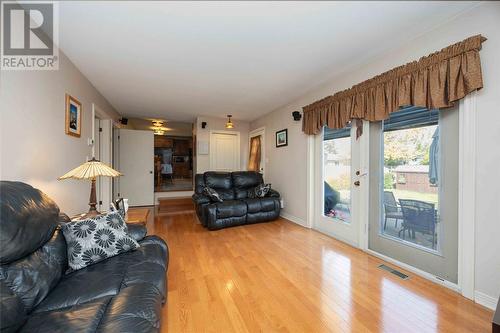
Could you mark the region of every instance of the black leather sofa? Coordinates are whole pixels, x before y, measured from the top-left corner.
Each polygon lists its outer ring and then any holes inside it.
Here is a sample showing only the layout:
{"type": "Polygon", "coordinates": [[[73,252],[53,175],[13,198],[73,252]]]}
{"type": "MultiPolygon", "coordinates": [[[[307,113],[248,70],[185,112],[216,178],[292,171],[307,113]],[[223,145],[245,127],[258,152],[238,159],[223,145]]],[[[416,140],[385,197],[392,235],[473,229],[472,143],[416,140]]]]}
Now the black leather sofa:
{"type": "Polygon", "coordinates": [[[249,171],[242,171],[238,172],[206,172],[203,174],[196,174],[195,179],[195,192],[192,197],[197,215],[202,225],[206,227],[210,230],[216,230],[228,227],[261,222],[271,221],[277,219],[280,213],[280,194],[276,191],[271,189],[267,195],[263,198],[248,198],[248,191],[263,183],[263,179],[260,173],[249,171]],[[216,190],[223,200],[223,202],[211,202],[210,198],[203,194],[203,189],[207,186],[216,190]]]}
{"type": "Polygon", "coordinates": [[[159,332],[162,304],[166,299],[166,272],[168,264],[168,249],[166,244],[160,237],[146,235],[145,225],[128,224],[129,232],[140,244],[140,248],[108,259],[72,273],[65,274],[68,267],[66,242],[57,224],[68,222],[67,216],[60,213],[56,204],[40,191],[24,183],[1,181],[0,186],[0,332],[63,332],[67,333],[80,332],[159,332]]]}

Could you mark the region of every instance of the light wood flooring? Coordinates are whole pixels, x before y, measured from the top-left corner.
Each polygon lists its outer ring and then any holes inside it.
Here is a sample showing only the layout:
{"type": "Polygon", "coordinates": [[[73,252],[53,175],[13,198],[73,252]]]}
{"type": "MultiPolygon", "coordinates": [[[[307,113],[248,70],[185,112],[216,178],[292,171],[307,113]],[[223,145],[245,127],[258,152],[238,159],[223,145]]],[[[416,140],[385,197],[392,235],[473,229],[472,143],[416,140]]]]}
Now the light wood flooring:
{"type": "Polygon", "coordinates": [[[170,249],[170,264],[168,274],[168,303],[163,307],[162,332],[409,332],[491,332],[491,311],[464,298],[458,294],[405,271],[411,278],[405,281],[377,268],[383,261],[320,233],[302,227],[283,219],[273,222],[230,228],[218,231],[208,231],[199,224],[194,213],[170,215],[149,214],[148,233],[160,235],[167,241],[170,249]]]}

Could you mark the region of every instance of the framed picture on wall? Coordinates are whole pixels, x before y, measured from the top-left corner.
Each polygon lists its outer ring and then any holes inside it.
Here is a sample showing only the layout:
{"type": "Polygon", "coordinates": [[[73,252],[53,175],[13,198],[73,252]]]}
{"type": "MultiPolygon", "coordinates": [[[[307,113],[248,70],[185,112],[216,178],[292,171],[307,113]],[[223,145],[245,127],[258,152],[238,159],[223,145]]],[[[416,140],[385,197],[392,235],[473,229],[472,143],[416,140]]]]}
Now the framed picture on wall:
{"type": "Polygon", "coordinates": [[[65,133],[72,136],[79,137],[81,136],[81,121],[82,105],[77,99],[73,97],[66,93],[66,100],[65,123],[65,133]]]}
{"type": "Polygon", "coordinates": [[[288,145],[288,140],[287,129],[282,129],[284,130],[278,131],[276,133],[276,147],[283,147],[288,145]]]}

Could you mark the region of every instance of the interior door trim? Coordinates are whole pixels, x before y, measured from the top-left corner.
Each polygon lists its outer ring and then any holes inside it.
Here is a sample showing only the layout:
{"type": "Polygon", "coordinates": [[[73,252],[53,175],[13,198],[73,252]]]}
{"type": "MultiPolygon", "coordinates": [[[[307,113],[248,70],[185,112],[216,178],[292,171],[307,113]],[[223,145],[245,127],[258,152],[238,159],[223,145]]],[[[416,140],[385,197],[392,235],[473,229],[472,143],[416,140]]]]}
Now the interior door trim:
{"type": "Polygon", "coordinates": [[[250,153],[250,148],[251,140],[252,138],[260,135],[261,137],[261,160],[265,162],[261,166],[262,172],[261,172],[264,179],[265,179],[266,165],[266,144],[265,131],[265,127],[260,127],[258,128],[253,130],[249,132],[248,143],[248,150],[249,148],[248,156],[250,153]]]}
{"type": "Polygon", "coordinates": [[[238,157],[236,165],[236,170],[233,171],[237,171],[241,170],[241,147],[240,132],[238,131],[216,130],[211,130],[209,134],[209,138],[210,146],[209,148],[210,170],[214,170],[214,158],[215,158],[211,151],[213,146],[213,134],[218,134],[233,135],[237,137],[237,155],[238,157]]]}

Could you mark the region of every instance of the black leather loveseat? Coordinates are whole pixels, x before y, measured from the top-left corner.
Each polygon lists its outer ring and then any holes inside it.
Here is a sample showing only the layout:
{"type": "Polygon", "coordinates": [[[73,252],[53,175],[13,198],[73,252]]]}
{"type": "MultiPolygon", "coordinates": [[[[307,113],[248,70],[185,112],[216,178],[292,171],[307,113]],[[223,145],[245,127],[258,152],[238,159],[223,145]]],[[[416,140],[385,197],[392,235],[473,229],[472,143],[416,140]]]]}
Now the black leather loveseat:
{"type": "Polygon", "coordinates": [[[201,223],[210,230],[215,230],[227,227],[269,221],[277,219],[280,213],[280,193],[271,189],[265,197],[261,198],[248,198],[248,191],[263,183],[263,179],[260,173],[248,171],[242,171],[240,172],[207,172],[195,175],[195,192],[192,197],[195,205],[196,212],[201,223]],[[209,187],[215,190],[222,198],[224,202],[212,202],[209,197],[203,194],[204,187],[209,187]]]}
{"type": "Polygon", "coordinates": [[[154,236],[146,236],[146,229],[144,225],[128,225],[129,234],[139,242],[140,247],[134,251],[121,254],[80,270],[65,275],[68,266],[66,242],[57,224],[67,222],[67,216],[59,213],[59,209],[53,201],[41,192],[26,184],[6,181],[0,183],[0,332],[63,332],[67,333],[80,332],[157,332],[159,328],[162,304],[166,296],[166,272],[168,264],[168,248],[163,240],[154,236]]]}

